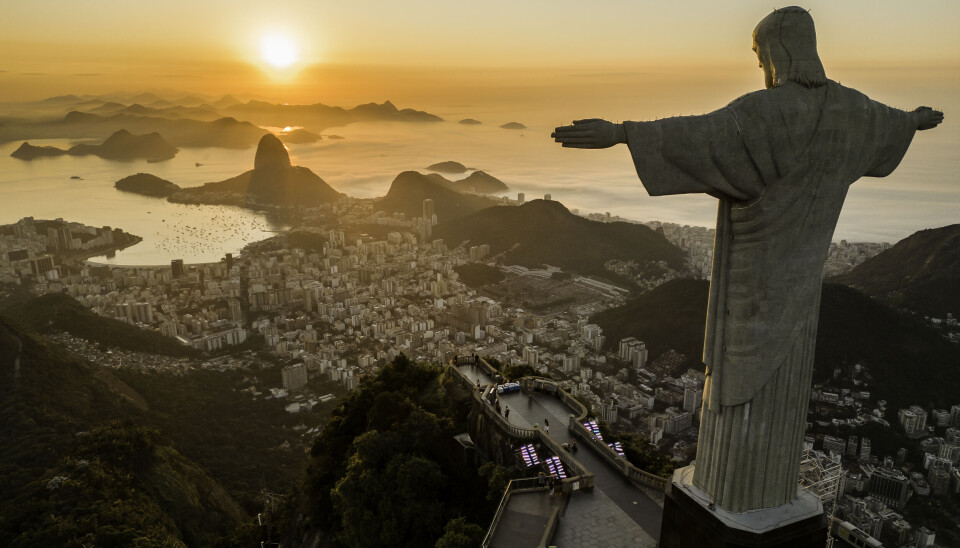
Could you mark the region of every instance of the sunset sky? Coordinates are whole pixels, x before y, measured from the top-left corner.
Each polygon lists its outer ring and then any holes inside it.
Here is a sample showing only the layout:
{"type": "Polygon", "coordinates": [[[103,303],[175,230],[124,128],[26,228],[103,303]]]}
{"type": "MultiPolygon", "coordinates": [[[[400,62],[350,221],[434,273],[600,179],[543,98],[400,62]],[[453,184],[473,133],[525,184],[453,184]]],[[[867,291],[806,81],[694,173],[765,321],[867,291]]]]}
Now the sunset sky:
{"type": "MultiPolygon", "coordinates": [[[[170,0],[152,3],[97,0],[45,0],[5,4],[0,31],[0,101],[29,99],[62,93],[98,93],[116,90],[251,94],[291,102],[321,102],[345,105],[388,99],[414,107],[502,97],[520,102],[562,104],[574,96],[585,105],[608,89],[613,104],[626,88],[643,85],[654,98],[661,93],[667,107],[696,109],[706,96],[725,98],[763,85],[749,42],[753,26],[776,5],[766,1],[711,2],[611,1],[593,3],[563,0],[458,2],[442,1],[354,1],[246,2],[170,0]],[[269,36],[290,42],[297,60],[288,68],[273,68],[263,59],[260,42],[269,36]]],[[[900,1],[815,1],[806,2],[818,26],[820,52],[830,78],[856,81],[855,87],[877,83],[895,104],[900,87],[927,92],[927,102],[944,101],[956,96],[960,83],[960,2],[945,0],[908,3],[900,1]]]]}

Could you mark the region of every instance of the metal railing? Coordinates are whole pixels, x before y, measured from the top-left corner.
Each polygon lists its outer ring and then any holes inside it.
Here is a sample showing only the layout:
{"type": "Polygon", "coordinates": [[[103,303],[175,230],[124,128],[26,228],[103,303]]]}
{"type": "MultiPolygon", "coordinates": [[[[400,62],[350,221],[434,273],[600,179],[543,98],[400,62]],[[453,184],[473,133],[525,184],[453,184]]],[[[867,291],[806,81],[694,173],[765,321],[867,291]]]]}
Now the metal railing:
{"type": "Polygon", "coordinates": [[[532,429],[519,427],[510,423],[492,407],[483,400],[473,381],[457,367],[452,364],[448,369],[470,389],[474,400],[480,404],[480,408],[484,415],[494,422],[498,427],[512,437],[521,441],[528,441],[537,439],[537,429],[532,429]]]}
{"type": "Polygon", "coordinates": [[[570,421],[569,429],[573,435],[594,448],[600,456],[623,475],[647,487],[661,491],[666,491],[670,480],[640,469],[622,457],[612,448],[602,441],[598,439],[582,424],[582,420],[570,421]]]}
{"type": "Polygon", "coordinates": [[[513,492],[532,491],[547,491],[549,487],[538,485],[538,478],[522,478],[509,481],[494,516],[481,545],[484,548],[488,548],[505,509],[513,492]]]}

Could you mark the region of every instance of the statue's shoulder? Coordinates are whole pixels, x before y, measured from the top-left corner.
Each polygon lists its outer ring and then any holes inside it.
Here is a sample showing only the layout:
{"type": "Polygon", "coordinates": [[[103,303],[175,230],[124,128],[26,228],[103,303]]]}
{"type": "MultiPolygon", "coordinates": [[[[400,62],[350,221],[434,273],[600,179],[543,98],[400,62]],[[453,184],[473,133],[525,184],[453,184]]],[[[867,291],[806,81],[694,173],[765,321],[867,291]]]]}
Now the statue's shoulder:
{"type": "Polygon", "coordinates": [[[766,95],[771,90],[758,90],[740,96],[732,101],[727,106],[727,108],[741,108],[766,100],[766,95]]]}

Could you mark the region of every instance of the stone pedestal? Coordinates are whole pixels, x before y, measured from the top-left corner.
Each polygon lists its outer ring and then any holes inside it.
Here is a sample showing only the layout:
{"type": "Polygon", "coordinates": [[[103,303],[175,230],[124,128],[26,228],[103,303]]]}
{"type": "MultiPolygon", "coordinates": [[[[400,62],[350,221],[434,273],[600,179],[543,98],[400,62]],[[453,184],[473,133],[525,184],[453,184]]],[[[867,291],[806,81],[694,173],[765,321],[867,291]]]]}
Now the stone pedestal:
{"type": "Polygon", "coordinates": [[[828,524],[819,498],[809,492],[801,491],[796,499],[784,505],[737,514],[728,512],[718,507],[710,508],[710,501],[705,493],[692,484],[694,466],[689,466],[676,471],[666,494],[660,535],[659,548],[686,548],[691,547],[712,548],[755,547],[800,548],[825,547],[828,531],[828,524]]]}

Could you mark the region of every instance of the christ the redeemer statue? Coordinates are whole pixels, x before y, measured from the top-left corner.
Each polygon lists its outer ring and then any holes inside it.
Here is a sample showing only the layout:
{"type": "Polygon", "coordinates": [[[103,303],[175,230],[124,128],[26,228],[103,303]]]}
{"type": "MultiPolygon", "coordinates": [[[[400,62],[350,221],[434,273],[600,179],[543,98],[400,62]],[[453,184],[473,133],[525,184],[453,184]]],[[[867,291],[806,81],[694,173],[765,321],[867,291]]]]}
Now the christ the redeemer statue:
{"type": "Polygon", "coordinates": [[[823,267],[848,187],[862,176],[885,177],[897,167],[917,130],[936,128],[944,114],[924,106],[908,112],[889,107],[826,78],[817,50],[813,20],[805,9],[792,7],[776,10],[761,21],[753,32],[753,42],[768,88],[742,96],[725,107],[705,115],[618,124],[592,118],[557,128],[552,136],[566,148],[606,148],[623,142],[629,147],[639,178],[651,196],[703,192],[720,199],[703,355],[707,373],[693,483],[719,507],[734,513],[779,506],[797,498],[799,465],[811,383],[823,267]]]}

